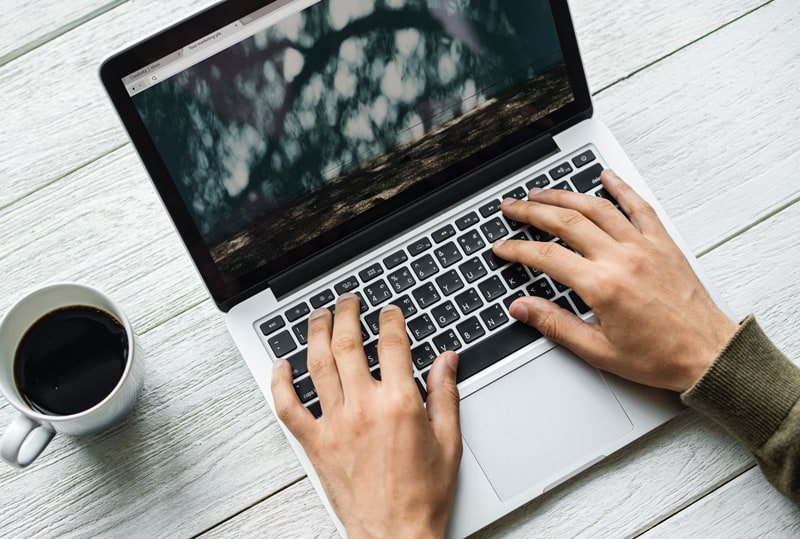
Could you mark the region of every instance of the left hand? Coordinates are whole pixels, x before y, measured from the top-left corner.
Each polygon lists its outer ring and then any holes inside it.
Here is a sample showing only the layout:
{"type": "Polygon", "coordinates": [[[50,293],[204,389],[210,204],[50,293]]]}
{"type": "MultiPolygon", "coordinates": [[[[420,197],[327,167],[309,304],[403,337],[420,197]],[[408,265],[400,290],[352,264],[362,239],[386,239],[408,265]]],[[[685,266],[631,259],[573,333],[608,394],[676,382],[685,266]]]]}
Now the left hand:
{"type": "Polygon", "coordinates": [[[318,309],[311,314],[308,332],[308,368],[320,399],[323,415],[317,420],[301,404],[293,389],[291,368],[284,359],[276,362],[272,380],[272,391],[278,416],[302,445],[317,472],[332,506],[347,530],[349,537],[443,537],[455,494],[455,483],[462,450],[458,410],[459,400],[456,384],[457,355],[452,352],[445,353],[435,361],[428,377],[427,409],[414,382],[410,347],[402,313],[398,307],[390,304],[381,311],[378,351],[382,381],[377,381],[371,376],[363,348],[359,317],[359,298],[347,293],[337,301],[335,321],[328,309],[318,309]]]}

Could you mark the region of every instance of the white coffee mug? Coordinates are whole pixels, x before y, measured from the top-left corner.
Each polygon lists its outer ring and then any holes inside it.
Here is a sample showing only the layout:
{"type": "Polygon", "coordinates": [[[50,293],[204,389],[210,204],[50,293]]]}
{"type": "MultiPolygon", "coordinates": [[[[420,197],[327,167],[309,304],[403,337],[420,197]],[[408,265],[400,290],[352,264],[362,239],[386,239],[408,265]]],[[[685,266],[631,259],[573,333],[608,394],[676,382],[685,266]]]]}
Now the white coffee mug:
{"type": "Polygon", "coordinates": [[[14,304],[0,322],[0,392],[8,402],[18,410],[19,414],[0,439],[0,457],[12,466],[23,468],[32,463],[48,444],[56,432],[72,435],[81,435],[95,433],[106,429],[122,421],[135,404],[142,387],[144,378],[144,356],[138,338],[122,310],[105,294],[90,286],[73,283],[57,283],[40,288],[28,294],[14,304]],[[115,387],[102,401],[83,411],[69,415],[54,415],[42,413],[31,407],[22,396],[15,379],[14,365],[17,348],[30,327],[48,313],[72,306],[83,306],[97,309],[111,315],[125,330],[128,348],[126,362],[122,376],[115,387]]]}

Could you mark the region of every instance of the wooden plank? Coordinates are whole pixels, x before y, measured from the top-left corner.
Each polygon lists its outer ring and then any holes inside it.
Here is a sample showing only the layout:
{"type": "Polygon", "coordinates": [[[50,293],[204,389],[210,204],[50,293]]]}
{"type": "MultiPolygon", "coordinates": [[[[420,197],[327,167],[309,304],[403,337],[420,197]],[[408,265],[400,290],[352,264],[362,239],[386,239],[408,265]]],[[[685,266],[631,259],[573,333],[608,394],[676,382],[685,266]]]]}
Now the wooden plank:
{"type": "Polygon", "coordinates": [[[20,2],[10,2],[2,6],[3,18],[3,34],[0,43],[0,66],[15,59],[93,18],[119,5],[128,0],[79,0],[66,3],[55,0],[24,0],[20,2]]]}
{"type": "Polygon", "coordinates": [[[712,537],[741,538],[750,537],[795,538],[800,536],[800,517],[797,506],[777,492],[765,479],[757,468],[753,468],[671,518],[641,536],[642,539],[649,539],[683,537],[712,537]]]}
{"type": "MultiPolygon", "coordinates": [[[[156,0],[143,0],[127,3],[26,55],[24,63],[14,62],[0,68],[0,93],[8,105],[0,130],[0,156],[0,174],[4,187],[0,192],[0,208],[127,142],[126,137],[97,79],[97,69],[102,59],[134,38],[138,38],[209,3],[183,0],[166,3],[156,0]]],[[[630,74],[630,70],[668,54],[678,47],[757,5],[757,0],[729,0],[697,3],[689,0],[617,2],[616,9],[606,8],[606,3],[576,0],[574,7],[587,57],[591,59],[590,82],[595,88],[630,74]],[[665,39],[663,46],[660,39],[652,39],[653,34],[665,39]],[[634,24],[646,20],[648,25],[634,24]]]]}
{"type": "Polygon", "coordinates": [[[800,195],[796,163],[800,160],[800,100],[795,89],[800,73],[800,41],[796,37],[796,22],[800,14],[800,2],[778,0],[603,93],[596,99],[596,112],[609,125],[696,253],[703,252],[725,238],[769,215],[788,200],[796,200],[800,195]]]}

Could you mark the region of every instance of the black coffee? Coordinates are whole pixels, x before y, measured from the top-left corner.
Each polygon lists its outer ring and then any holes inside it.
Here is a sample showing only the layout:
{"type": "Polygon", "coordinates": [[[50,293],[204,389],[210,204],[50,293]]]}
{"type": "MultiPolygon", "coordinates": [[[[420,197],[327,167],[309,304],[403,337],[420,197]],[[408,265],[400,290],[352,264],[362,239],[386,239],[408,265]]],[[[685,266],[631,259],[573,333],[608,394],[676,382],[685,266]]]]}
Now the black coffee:
{"type": "Polygon", "coordinates": [[[125,330],[117,320],[106,312],[87,306],[75,306],[60,309],[47,314],[32,325],[23,337],[16,351],[14,370],[16,384],[22,395],[31,406],[42,413],[53,415],[69,415],[87,410],[107,397],[120,381],[126,365],[128,345],[125,330]]]}

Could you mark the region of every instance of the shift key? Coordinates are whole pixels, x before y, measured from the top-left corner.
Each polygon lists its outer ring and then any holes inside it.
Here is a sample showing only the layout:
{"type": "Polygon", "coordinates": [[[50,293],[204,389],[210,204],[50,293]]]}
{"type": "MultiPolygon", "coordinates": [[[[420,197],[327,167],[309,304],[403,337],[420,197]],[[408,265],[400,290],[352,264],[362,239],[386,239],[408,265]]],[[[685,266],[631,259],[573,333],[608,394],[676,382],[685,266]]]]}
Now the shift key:
{"type": "Polygon", "coordinates": [[[493,334],[488,338],[460,353],[457,374],[457,382],[460,382],[474,375],[542,337],[541,333],[531,327],[516,321],[515,323],[493,334]]]}

